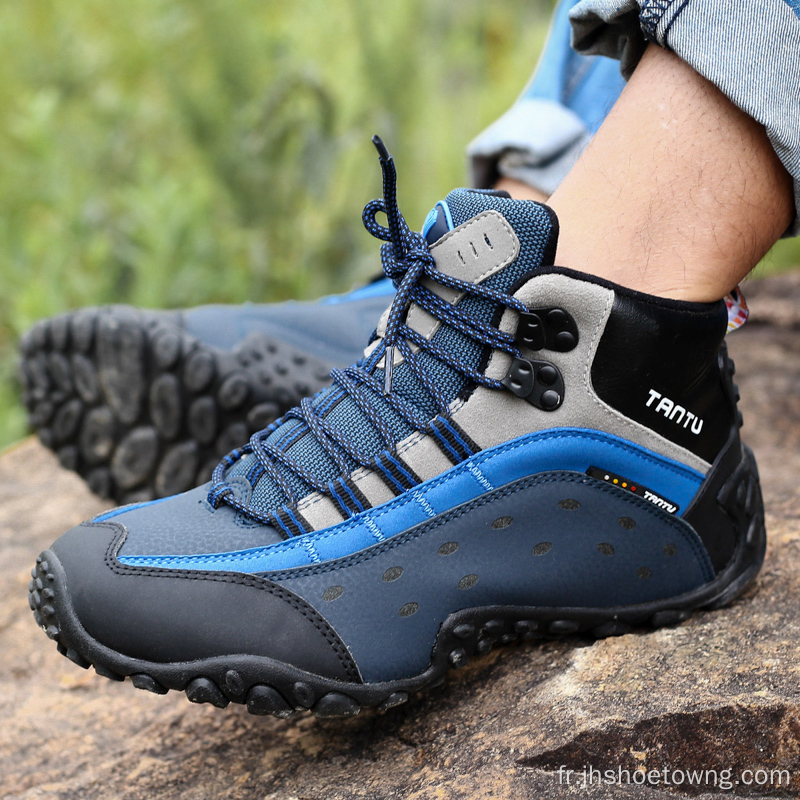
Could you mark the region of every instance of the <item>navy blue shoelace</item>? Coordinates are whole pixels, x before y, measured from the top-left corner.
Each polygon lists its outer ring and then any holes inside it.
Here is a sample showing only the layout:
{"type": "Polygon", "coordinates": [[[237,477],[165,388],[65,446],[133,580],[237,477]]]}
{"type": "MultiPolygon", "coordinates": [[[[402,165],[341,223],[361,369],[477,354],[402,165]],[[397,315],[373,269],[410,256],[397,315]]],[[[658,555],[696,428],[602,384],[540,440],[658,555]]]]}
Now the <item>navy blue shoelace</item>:
{"type": "MultiPolygon", "coordinates": [[[[410,229],[398,207],[396,191],[397,176],[393,160],[378,136],[373,141],[378,151],[383,174],[384,198],[367,203],[362,216],[365,227],[375,237],[386,242],[380,247],[384,274],[394,282],[396,293],[389,312],[384,335],[369,357],[350,367],[333,369],[330,374],[340,397],[348,395],[377,431],[389,453],[395,454],[397,442],[391,429],[375,404],[374,395],[379,395],[415,430],[424,430],[431,420],[391,389],[395,352],[399,353],[433,399],[442,417],[449,417],[449,403],[412,348],[424,351],[476,384],[493,389],[503,389],[502,383],[472,368],[408,326],[405,319],[413,303],[443,323],[459,331],[480,344],[519,357],[520,353],[511,336],[466,313],[422,285],[423,278],[461,293],[487,299],[520,312],[527,312],[526,306],[511,296],[487,287],[460,280],[438,271],[425,238],[410,229]],[[379,211],[386,215],[388,227],[381,226],[375,219],[379,211]],[[383,380],[375,375],[383,359],[383,380]]],[[[286,531],[274,512],[265,512],[239,500],[225,478],[226,471],[246,455],[254,454],[258,466],[247,475],[254,488],[263,475],[271,478],[285,496],[285,511],[302,497],[287,477],[286,470],[313,490],[329,496],[333,493],[327,481],[317,476],[305,465],[287,453],[288,445],[280,447],[266,441],[282,424],[291,419],[300,421],[301,430],[288,438],[293,442],[310,432],[344,475],[351,473],[353,463],[368,467],[376,454],[362,451],[347,433],[340,430],[322,415],[330,406],[327,402],[315,407],[313,398],[306,398],[295,408],[263,430],[255,433],[247,444],[224,457],[214,471],[208,501],[215,508],[224,503],[240,511],[248,517],[286,531]]]]}

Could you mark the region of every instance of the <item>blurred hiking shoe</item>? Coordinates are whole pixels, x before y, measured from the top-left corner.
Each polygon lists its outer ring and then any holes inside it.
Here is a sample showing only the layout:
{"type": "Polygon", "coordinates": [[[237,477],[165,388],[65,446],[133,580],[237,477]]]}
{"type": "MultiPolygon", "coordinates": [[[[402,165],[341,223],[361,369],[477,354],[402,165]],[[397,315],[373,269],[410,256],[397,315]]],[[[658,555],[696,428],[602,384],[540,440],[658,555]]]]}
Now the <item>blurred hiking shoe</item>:
{"type": "Polygon", "coordinates": [[[155,693],[183,690],[192,702],[244,703],[251,713],[286,717],[303,708],[321,717],[351,716],[364,707],[390,708],[497,644],[584,631],[598,637],[626,633],[638,624],[659,627],[685,620],[694,609],[719,607],[740,594],[759,571],[765,548],[763,507],[755,461],[740,440],[733,371],[723,343],[728,317],[724,301],[703,304],[662,300],[553,265],[557,236],[556,216],[544,205],[461,188],[436,205],[420,234],[410,231],[396,205],[394,166],[379,141],[386,199],[368,204],[363,221],[383,244],[382,265],[398,289],[363,362],[332,372],[333,384],[223,458],[210,484],[177,496],[113,510],[74,528],[39,556],[30,585],[30,604],[37,622],[73,662],[155,693]],[[387,213],[388,229],[376,223],[377,212],[387,213]]]}
{"type": "Polygon", "coordinates": [[[153,311],[124,306],[88,308],[38,322],[21,340],[19,373],[30,424],[44,444],[58,454],[62,466],[78,472],[96,494],[123,503],[168,496],[208,481],[218,459],[328,382],[330,368],[357,360],[395,290],[385,278],[350,293],[309,302],[232,306],[214,305],[179,311],[153,311]]]}

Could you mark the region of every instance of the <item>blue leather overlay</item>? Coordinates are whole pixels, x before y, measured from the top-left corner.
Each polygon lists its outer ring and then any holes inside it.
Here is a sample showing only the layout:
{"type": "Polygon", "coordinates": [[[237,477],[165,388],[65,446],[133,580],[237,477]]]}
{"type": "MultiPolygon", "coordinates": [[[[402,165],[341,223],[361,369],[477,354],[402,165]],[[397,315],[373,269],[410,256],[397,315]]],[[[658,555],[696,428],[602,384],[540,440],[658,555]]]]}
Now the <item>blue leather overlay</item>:
{"type": "Polygon", "coordinates": [[[597,466],[639,481],[653,491],[677,503],[685,510],[705,477],[701,473],[613,435],[593,430],[574,428],[561,428],[530,434],[481,452],[386,503],[368,510],[329,528],[270,545],[233,551],[191,555],[150,555],[127,548],[118,560],[132,566],[159,566],[172,569],[219,570],[255,573],[306,565],[316,561],[315,554],[322,561],[356,552],[381,538],[390,538],[474,498],[519,479],[545,472],[566,470],[583,474],[591,466],[597,466]]]}
{"type": "Polygon", "coordinates": [[[378,543],[352,556],[318,565],[263,575],[301,596],[323,615],[346,644],[367,683],[414,676],[426,670],[439,628],[450,614],[463,609],[502,605],[518,607],[592,609],[630,606],[673,598],[701,587],[715,576],[700,539],[687,523],[640,498],[604,482],[574,473],[549,473],[517,481],[441,515],[383,543],[378,543]]]}

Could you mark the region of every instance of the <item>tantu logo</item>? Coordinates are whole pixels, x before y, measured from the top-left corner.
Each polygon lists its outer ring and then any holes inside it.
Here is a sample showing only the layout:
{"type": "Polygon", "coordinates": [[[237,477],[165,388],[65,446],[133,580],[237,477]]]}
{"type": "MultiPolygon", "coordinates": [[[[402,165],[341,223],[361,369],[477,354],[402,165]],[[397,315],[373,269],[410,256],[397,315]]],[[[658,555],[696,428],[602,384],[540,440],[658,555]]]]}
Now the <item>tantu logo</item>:
{"type": "Polygon", "coordinates": [[[689,425],[691,432],[699,436],[703,427],[703,420],[688,411],[682,406],[675,403],[652,388],[649,392],[649,398],[646,404],[647,407],[651,407],[657,399],[659,401],[654,409],[657,413],[661,413],[670,420],[686,429],[689,425]]]}

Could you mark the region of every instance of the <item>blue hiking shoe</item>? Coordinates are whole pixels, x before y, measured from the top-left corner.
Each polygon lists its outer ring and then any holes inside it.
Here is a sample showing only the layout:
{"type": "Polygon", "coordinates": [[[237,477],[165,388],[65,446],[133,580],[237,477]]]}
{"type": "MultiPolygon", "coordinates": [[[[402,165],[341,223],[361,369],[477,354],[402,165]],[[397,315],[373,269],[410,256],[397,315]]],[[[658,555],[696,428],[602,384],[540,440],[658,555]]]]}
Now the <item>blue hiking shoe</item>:
{"type": "Polygon", "coordinates": [[[57,453],[62,465],[81,474],[95,493],[121,503],[147,500],[184,491],[209,480],[219,458],[328,382],[330,368],[351,363],[362,355],[364,344],[395,292],[390,280],[382,279],[350,293],[310,302],[234,306],[212,305],[181,311],[148,311],[125,306],[88,308],[37,323],[21,340],[19,372],[30,424],[44,444],[57,453]]]}
{"type": "Polygon", "coordinates": [[[757,575],[765,550],[764,517],[755,460],[741,442],[732,367],[723,343],[727,322],[725,303],[699,304],[658,299],[553,265],[558,223],[548,207],[489,192],[455,190],[430,213],[422,235],[410,231],[396,207],[394,165],[379,142],[386,198],[365,208],[365,225],[384,243],[381,261],[398,291],[363,359],[351,368],[333,370],[333,384],[256,435],[221,461],[210,484],[179,496],[111,511],[69,531],[37,559],[29,597],[37,621],[65,655],[85,668],[157,693],[182,689],[193,702],[244,703],[252,713],[287,717],[303,708],[321,717],[354,715],[363,707],[390,708],[498,643],[584,632],[600,637],[680,622],[694,610],[716,608],[735,598],[757,575]],[[378,210],[387,213],[388,229],[374,221],[378,210]]]}

